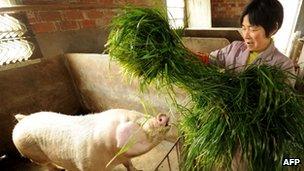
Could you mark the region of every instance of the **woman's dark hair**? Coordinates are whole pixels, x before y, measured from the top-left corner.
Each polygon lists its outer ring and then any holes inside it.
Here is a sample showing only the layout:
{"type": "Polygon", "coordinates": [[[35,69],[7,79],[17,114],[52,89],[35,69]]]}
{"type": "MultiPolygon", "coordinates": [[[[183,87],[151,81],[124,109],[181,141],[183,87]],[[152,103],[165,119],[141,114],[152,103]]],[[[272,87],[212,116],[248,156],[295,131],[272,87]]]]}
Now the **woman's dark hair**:
{"type": "Polygon", "coordinates": [[[241,15],[240,20],[241,26],[243,21],[244,16],[248,14],[250,24],[257,26],[261,26],[265,29],[266,35],[266,37],[270,37],[269,36],[272,32],[277,30],[281,27],[283,20],[284,15],[283,8],[283,7],[279,1],[275,0],[252,0],[244,9],[241,15]]]}

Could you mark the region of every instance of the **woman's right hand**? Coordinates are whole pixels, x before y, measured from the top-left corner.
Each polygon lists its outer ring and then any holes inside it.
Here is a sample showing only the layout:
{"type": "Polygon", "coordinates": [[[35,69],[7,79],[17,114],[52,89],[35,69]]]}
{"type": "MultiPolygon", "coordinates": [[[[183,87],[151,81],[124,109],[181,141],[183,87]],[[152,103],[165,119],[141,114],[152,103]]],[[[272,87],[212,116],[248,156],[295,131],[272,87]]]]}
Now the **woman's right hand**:
{"type": "Polygon", "coordinates": [[[204,52],[193,52],[199,59],[199,60],[205,64],[209,64],[210,60],[209,62],[209,54],[204,52]]]}

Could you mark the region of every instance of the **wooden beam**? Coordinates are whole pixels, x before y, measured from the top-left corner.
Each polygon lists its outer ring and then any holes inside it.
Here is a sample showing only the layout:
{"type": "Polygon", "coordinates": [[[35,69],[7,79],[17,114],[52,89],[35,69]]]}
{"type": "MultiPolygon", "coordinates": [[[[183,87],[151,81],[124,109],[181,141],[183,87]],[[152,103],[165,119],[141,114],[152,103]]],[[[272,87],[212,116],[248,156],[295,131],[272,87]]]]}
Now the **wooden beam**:
{"type": "Polygon", "coordinates": [[[241,35],[240,28],[231,28],[225,27],[227,28],[219,27],[216,28],[214,27],[211,28],[199,29],[186,28],[184,31],[184,35],[182,36],[189,37],[198,37],[217,38],[225,38],[229,40],[229,42],[232,42],[238,40],[238,41],[242,41],[243,39],[241,35]]]}

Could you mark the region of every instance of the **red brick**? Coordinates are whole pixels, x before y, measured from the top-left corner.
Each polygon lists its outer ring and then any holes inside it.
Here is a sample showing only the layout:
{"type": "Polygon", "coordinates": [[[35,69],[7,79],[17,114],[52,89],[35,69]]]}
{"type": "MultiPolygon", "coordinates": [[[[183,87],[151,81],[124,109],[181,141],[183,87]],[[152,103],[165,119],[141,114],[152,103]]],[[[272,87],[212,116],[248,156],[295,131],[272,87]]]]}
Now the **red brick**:
{"type": "Polygon", "coordinates": [[[79,29],[78,25],[76,21],[63,21],[59,23],[60,29],[62,31],[70,30],[74,30],[79,29]]]}
{"type": "Polygon", "coordinates": [[[115,14],[116,13],[112,10],[105,10],[101,13],[103,14],[101,18],[102,18],[103,25],[108,26],[110,23],[115,14]]]}
{"type": "Polygon", "coordinates": [[[29,23],[32,24],[37,23],[37,22],[36,18],[28,18],[29,23]]]}
{"type": "Polygon", "coordinates": [[[54,24],[57,31],[59,31],[61,26],[61,24],[60,26],[61,22],[55,22],[54,24]]]}
{"type": "MultiPolygon", "coordinates": [[[[213,0],[211,1],[212,15],[212,22],[217,23],[221,23],[223,20],[224,19],[228,21],[232,21],[229,23],[234,24],[234,26],[239,26],[239,23],[238,18],[240,15],[244,7],[250,0],[239,0],[235,1],[227,0],[213,0]]],[[[221,25],[219,26],[223,26],[225,25],[221,25]]]]}
{"type": "Polygon", "coordinates": [[[53,24],[55,23],[35,23],[37,24],[32,24],[31,26],[34,33],[41,33],[54,32],[56,29],[55,25],[53,24]]]}
{"type": "Polygon", "coordinates": [[[38,22],[38,21],[34,12],[27,12],[26,15],[29,22],[31,24],[38,22]]]}
{"type": "Polygon", "coordinates": [[[114,0],[99,0],[100,4],[107,5],[105,6],[110,6],[114,4],[114,0]]]}
{"type": "Polygon", "coordinates": [[[63,14],[65,18],[65,19],[69,20],[73,20],[82,19],[84,18],[82,12],[78,10],[67,10],[69,11],[64,11],[64,14],[63,14]]]}
{"type": "Polygon", "coordinates": [[[95,3],[99,0],[80,0],[81,3],[95,3]]]}
{"type": "Polygon", "coordinates": [[[148,5],[148,3],[149,5],[148,0],[117,0],[119,1],[115,1],[117,5],[122,5],[129,4],[143,6],[144,5],[148,5]]]}
{"type": "Polygon", "coordinates": [[[147,5],[148,4],[147,0],[129,0],[125,2],[131,4],[136,5],[141,5],[139,6],[147,5]]]}
{"type": "Polygon", "coordinates": [[[90,10],[86,12],[86,13],[88,19],[94,19],[99,18],[103,15],[102,14],[100,11],[96,10],[90,10]]]}
{"type": "Polygon", "coordinates": [[[82,20],[81,23],[81,27],[84,28],[91,28],[96,27],[95,20],[82,20]]]}
{"type": "Polygon", "coordinates": [[[27,17],[30,18],[35,18],[35,13],[31,11],[30,11],[26,13],[27,17]]]}
{"type": "Polygon", "coordinates": [[[39,12],[40,17],[42,21],[60,21],[61,19],[61,13],[56,11],[53,11],[49,12],[39,12]]]}
{"type": "Polygon", "coordinates": [[[25,5],[34,5],[45,4],[43,5],[48,4],[62,4],[66,2],[66,0],[22,0],[22,3],[25,5]]]}

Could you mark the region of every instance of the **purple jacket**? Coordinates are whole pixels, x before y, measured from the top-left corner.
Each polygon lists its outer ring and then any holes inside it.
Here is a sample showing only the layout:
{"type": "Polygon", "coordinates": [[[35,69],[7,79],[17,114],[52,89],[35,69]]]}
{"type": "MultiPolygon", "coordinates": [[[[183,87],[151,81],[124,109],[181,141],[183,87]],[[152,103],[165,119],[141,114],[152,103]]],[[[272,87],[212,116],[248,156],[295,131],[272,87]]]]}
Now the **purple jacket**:
{"type": "MultiPolygon", "coordinates": [[[[216,63],[225,68],[231,69],[235,69],[237,71],[242,71],[246,66],[246,62],[250,52],[247,48],[246,44],[242,41],[235,41],[223,48],[212,52],[211,51],[210,56],[216,60],[216,63]]],[[[273,66],[277,66],[281,68],[283,70],[289,71],[290,73],[295,74],[295,68],[293,61],[284,55],[276,49],[273,42],[272,42],[267,49],[260,53],[253,63],[257,65],[262,64],[267,64],[273,66]]]]}

